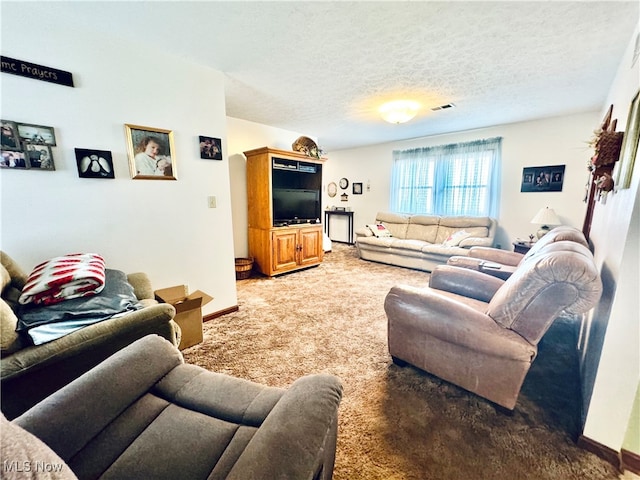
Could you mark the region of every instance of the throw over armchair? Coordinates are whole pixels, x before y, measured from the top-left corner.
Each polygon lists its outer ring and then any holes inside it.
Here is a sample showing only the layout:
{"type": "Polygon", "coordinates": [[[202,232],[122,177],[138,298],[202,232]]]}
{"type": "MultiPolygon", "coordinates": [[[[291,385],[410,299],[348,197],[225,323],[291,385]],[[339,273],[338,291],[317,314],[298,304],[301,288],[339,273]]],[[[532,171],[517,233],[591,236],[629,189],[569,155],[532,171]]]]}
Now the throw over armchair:
{"type": "Polygon", "coordinates": [[[557,242],[562,242],[565,247],[571,249],[571,245],[565,242],[573,242],[588,249],[588,244],[582,232],[574,227],[566,226],[559,226],[550,231],[534,244],[529,251],[525,254],[489,247],[471,247],[468,256],[451,256],[446,264],[476,270],[499,278],[506,279],[527,259],[538,254],[549,246],[557,242]]]}
{"type": "MultiPolygon", "coordinates": [[[[61,458],[66,472],[81,479],[173,480],[178,479],[200,480],[217,479],[260,480],[283,479],[331,480],[334,465],[339,405],[342,387],[338,378],[327,374],[308,375],[297,380],[287,389],[265,386],[185,364],[179,350],[158,335],[151,335],[133,343],[20,416],[7,426],[22,429],[43,442],[61,458]]],[[[17,434],[2,440],[2,456],[5,461],[22,465],[24,461],[42,459],[42,452],[12,450],[17,434]]],[[[2,436],[10,429],[3,423],[2,436]]]]}
{"type": "Polygon", "coordinates": [[[387,295],[384,306],[388,319],[388,349],[395,362],[400,364],[408,363],[481,396],[508,409],[514,409],[524,379],[537,353],[537,344],[559,314],[577,315],[586,312],[596,304],[602,292],[602,284],[592,256],[588,250],[588,254],[569,251],[554,251],[531,257],[520,266],[509,279],[505,281],[476,271],[444,265],[434,270],[428,288],[394,286],[387,295]]]}

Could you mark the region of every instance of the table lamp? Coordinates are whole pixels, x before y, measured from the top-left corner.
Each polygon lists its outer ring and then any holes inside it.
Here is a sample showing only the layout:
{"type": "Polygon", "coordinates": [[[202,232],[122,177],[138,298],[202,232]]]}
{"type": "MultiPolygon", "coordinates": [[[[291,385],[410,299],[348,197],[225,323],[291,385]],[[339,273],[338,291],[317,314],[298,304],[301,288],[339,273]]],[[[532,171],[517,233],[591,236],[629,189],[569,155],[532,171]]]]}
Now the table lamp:
{"type": "Polygon", "coordinates": [[[548,207],[540,209],[531,221],[530,223],[535,224],[540,224],[541,226],[537,233],[537,238],[539,239],[543,237],[544,235],[550,231],[550,226],[562,225],[558,217],[554,210],[548,207]]]}

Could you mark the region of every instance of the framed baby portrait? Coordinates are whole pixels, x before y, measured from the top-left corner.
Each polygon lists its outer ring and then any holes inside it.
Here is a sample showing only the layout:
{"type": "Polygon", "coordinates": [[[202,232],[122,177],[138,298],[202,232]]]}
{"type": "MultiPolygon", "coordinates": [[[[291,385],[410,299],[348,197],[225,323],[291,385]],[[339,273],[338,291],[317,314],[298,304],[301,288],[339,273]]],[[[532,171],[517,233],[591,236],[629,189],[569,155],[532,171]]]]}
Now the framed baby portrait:
{"type": "Polygon", "coordinates": [[[125,130],[130,170],[133,179],[176,180],[175,150],[172,131],[163,129],[125,124],[125,130]]]}

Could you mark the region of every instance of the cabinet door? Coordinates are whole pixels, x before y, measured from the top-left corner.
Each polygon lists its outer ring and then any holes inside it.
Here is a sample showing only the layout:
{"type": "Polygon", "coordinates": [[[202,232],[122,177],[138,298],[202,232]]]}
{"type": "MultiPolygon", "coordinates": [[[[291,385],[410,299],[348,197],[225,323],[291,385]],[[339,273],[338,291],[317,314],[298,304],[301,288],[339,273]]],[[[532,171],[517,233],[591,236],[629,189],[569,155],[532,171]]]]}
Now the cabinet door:
{"type": "Polygon", "coordinates": [[[297,242],[298,232],[295,230],[281,230],[283,231],[272,232],[273,263],[272,268],[274,273],[280,271],[289,270],[297,267],[297,254],[298,240],[297,242]]]}
{"type": "Polygon", "coordinates": [[[300,235],[299,240],[301,246],[299,262],[301,266],[321,263],[323,254],[322,243],[322,231],[321,227],[315,227],[313,228],[305,228],[300,230],[299,235],[300,235]]]}

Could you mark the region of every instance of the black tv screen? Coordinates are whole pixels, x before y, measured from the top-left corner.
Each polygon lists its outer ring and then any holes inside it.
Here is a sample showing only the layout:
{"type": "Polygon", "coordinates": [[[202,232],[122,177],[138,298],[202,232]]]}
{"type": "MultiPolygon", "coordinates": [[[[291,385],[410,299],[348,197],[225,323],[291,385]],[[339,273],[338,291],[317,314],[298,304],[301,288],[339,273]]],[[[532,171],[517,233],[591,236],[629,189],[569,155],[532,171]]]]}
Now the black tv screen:
{"type": "Polygon", "coordinates": [[[281,223],[286,222],[291,223],[308,221],[315,223],[320,217],[320,199],[318,190],[296,189],[285,189],[273,188],[273,214],[275,223],[281,223]]]}

